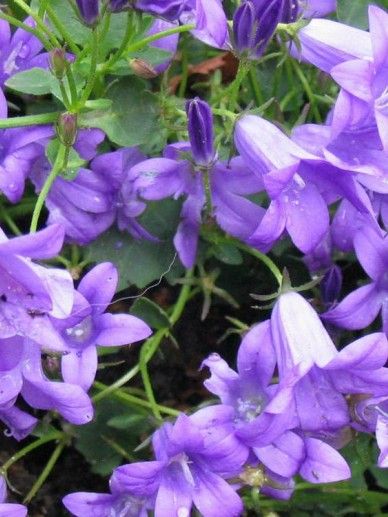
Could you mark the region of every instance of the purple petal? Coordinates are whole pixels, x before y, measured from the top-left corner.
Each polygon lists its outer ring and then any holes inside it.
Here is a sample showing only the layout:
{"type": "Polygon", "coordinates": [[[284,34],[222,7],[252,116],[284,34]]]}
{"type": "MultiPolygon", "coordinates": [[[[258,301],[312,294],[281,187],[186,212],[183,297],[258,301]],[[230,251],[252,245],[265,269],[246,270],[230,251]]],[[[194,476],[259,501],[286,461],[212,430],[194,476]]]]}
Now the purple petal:
{"type": "Polygon", "coordinates": [[[223,404],[228,404],[233,405],[235,395],[237,391],[239,382],[239,377],[237,373],[229,367],[227,363],[218,354],[214,353],[202,362],[202,367],[207,365],[212,376],[204,381],[204,386],[212,393],[218,396],[223,404]]]}
{"type": "Polygon", "coordinates": [[[377,419],[376,430],[376,438],[378,446],[380,450],[380,454],[378,460],[378,466],[381,468],[388,468],[388,421],[385,415],[378,415],[377,419]]]}
{"type": "Polygon", "coordinates": [[[369,102],[374,98],[371,90],[371,86],[373,79],[374,71],[372,63],[364,60],[351,60],[341,63],[333,68],[330,73],[333,78],[340,86],[353,95],[366,102],[369,102]]]}
{"type": "Polygon", "coordinates": [[[148,461],[146,462],[141,462],[124,465],[115,469],[113,473],[110,481],[112,492],[128,493],[140,497],[151,497],[158,489],[162,472],[164,467],[164,463],[157,461],[148,461]]]}
{"type": "Polygon", "coordinates": [[[0,418],[4,423],[8,427],[11,434],[17,441],[21,440],[28,436],[32,431],[38,422],[37,419],[13,406],[13,407],[3,410],[5,409],[0,410],[0,418]]]}
{"type": "Polygon", "coordinates": [[[304,443],[301,437],[294,433],[289,431],[286,431],[269,446],[253,449],[256,456],[264,465],[277,474],[286,477],[290,477],[296,474],[305,456],[304,443]]]}
{"type": "Polygon", "coordinates": [[[78,351],[73,350],[62,356],[61,363],[61,370],[64,381],[68,383],[80,386],[84,391],[88,391],[94,381],[97,370],[97,366],[98,360],[96,348],[95,346],[90,346],[78,351]]]}
{"type": "MultiPolygon", "coordinates": [[[[8,109],[7,102],[2,89],[0,88],[0,119],[6,119],[8,115],[8,109]]],[[[1,19],[0,22],[2,21],[1,19]]]]}
{"type": "Polygon", "coordinates": [[[337,451],[327,444],[314,438],[305,438],[306,454],[306,458],[300,470],[300,475],[306,480],[312,483],[325,483],[341,481],[351,477],[351,472],[345,460],[337,451]]]}
{"type": "Polygon", "coordinates": [[[99,346],[109,346],[124,345],[136,342],[147,338],[152,332],[149,326],[137,317],[131,315],[121,314],[111,314],[107,313],[100,316],[98,320],[98,328],[99,332],[96,341],[99,346]]]}
{"type": "Polygon", "coordinates": [[[363,329],[373,322],[377,316],[381,308],[382,302],[375,284],[371,283],[355,290],[347,296],[334,308],[322,315],[324,320],[340,327],[348,329],[363,329]]]}
{"type": "Polygon", "coordinates": [[[134,187],[144,199],[153,200],[157,200],[180,194],[184,186],[184,176],[182,176],[182,170],[186,167],[185,163],[179,162],[166,158],[154,158],[144,161],[132,167],[129,174],[131,179],[135,180],[134,187]]]}
{"type": "Polygon", "coordinates": [[[279,199],[271,202],[269,206],[255,231],[248,237],[247,242],[248,244],[259,249],[264,252],[268,251],[279,238],[282,234],[285,228],[286,222],[286,215],[279,199]]]}
{"type": "Polygon", "coordinates": [[[104,312],[115,294],[118,281],[118,273],[116,267],[111,263],[107,262],[105,263],[101,263],[96,266],[85,275],[78,286],[78,290],[89,303],[92,306],[93,314],[100,314],[104,312]]]}
{"type": "Polygon", "coordinates": [[[365,225],[356,234],[354,240],[354,245],[358,260],[359,260],[363,268],[372,279],[376,281],[388,270],[388,238],[384,238],[381,234],[377,233],[374,228],[365,225]]]}
{"type": "Polygon", "coordinates": [[[117,500],[117,495],[84,492],[76,492],[65,496],[62,501],[67,510],[69,510],[75,517],[105,517],[112,514],[110,513],[114,510],[114,506],[117,500]]]}
{"type": "Polygon", "coordinates": [[[345,369],[368,370],[375,370],[384,366],[388,358],[388,342],[384,333],[373,333],[356,340],[341,350],[338,355],[324,368],[330,370],[345,369]]]}
{"type": "Polygon", "coordinates": [[[8,253],[17,254],[36,259],[45,259],[55,257],[61,250],[64,238],[64,229],[59,225],[52,225],[36,233],[29,234],[14,238],[0,244],[0,254],[4,254],[8,253]]]}

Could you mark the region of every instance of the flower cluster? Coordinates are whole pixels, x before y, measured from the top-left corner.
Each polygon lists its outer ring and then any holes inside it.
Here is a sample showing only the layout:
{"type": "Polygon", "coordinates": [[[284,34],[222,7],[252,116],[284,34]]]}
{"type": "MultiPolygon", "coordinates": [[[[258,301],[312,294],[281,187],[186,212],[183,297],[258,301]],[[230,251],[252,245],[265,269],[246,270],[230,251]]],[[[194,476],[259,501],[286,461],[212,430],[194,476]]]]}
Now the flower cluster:
{"type": "MultiPolygon", "coordinates": [[[[152,435],[153,460],[118,466],[110,477],[110,494],[75,492],[62,499],[65,506],[74,516],[123,516],[190,517],[193,507],[205,517],[239,516],[244,510],[238,490],[253,486],[268,496],[288,500],[294,492],[296,475],[315,485],[350,479],[350,467],[340,451],[358,433],[374,434],[379,452],[378,467],[388,468],[388,164],[388,12],[378,6],[369,6],[369,32],[322,18],[337,8],[334,0],[244,0],[227,16],[221,0],[76,0],[72,7],[91,39],[90,77],[75,84],[72,70],[82,78],[84,64],[76,62],[83,53],[73,41],[74,56],[59,47],[46,53],[42,40],[57,41],[49,23],[66,39],[68,33],[56,16],[26,18],[12,34],[6,15],[0,21],[0,121],[5,123],[13,103],[4,95],[17,74],[37,68],[44,76],[59,82],[49,90],[67,107],[55,126],[30,123],[34,115],[0,130],[0,190],[7,206],[19,203],[30,189],[38,195],[30,233],[9,238],[0,228],[0,419],[18,441],[30,435],[37,423],[40,409],[77,426],[94,419],[90,392],[98,367],[98,347],[123,346],[143,340],[152,334],[149,326],[136,316],[108,311],[118,285],[118,269],[108,261],[90,267],[75,286],[72,269],[60,254],[63,245],[86,246],[113,226],[139,240],[158,241],[141,218],[149,204],[167,199],[180,201],[180,221],[173,230],[176,253],[186,270],[198,265],[201,239],[211,246],[227,234],[232,242],[274,266],[265,254],[280,244],[293,245],[313,276],[321,276],[321,314],[287,282],[278,270],[279,292],[257,298],[275,301],[270,318],[251,327],[244,335],[238,351],[236,371],[215,352],[201,363],[210,373],[204,384],[218,401],[188,415],[180,413],[175,422],[164,422],[152,435]],[[232,52],[241,64],[236,77],[215,109],[198,97],[174,105],[175,115],[188,118],[186,129],[177,129],[156,154],[139,147],[112,147],[112,119],[99,120],[99,110],[107,99],[89,99],[91,94],[102,91],[103,75],[116,66],[127,48],[144,49],[144,41],[168,56],[153,68],[130,56],[131,71],[152,79],[168,69],[184,28],[205,45],[232,52]],[[339,91],[324,124],[301,123],[290,131],[260,115],[266,108],[237,115],[223,106],[227,96],[234,111],[241,82],[270,45],[278,45],[288,63],[308,62],[333,79],[339,91]],[[111,18],[124,11],[129,12],[126,40],[98,63],[97,29],[105,14],[104,38],[111,18]],[[351,252],[365,273],[364,283],[350,292],[343,291],[342,274],[337,258],[351,252]],[[141,16],[146,17],[143,43],[130,34],[141,16]],[[221,143],[214,118],[220,116],[230,133],[221,143]],[[361,338],[339,338],[339,329],[363,331],[361,338]],[[36,231],[41,206],[47,209],[46,228],[36,231]],[[87,110],[94,111],[96,127],[85,124],[87,110]],[[56,257],[67,265],[67,271],[54,266],[56,257]]],[[[6,502],[6,467],[0,478],[0,513],[25,516],[26,507],[6,502]]],[[[168,335],[178,309],[163,316],[169,326],[155,337],[168,335]]],[[[152,391],[144,364],[140,368],[147,394],[152,391]]]]}

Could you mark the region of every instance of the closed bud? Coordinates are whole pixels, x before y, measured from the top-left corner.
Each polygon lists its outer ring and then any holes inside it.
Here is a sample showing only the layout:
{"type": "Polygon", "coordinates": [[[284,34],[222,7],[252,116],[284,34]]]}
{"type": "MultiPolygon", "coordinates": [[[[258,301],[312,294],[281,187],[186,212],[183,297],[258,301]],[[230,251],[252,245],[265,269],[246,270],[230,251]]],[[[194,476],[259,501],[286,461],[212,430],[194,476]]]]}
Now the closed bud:
{"type": "Polygon", "coordinates": [[[94,27],[97,24],[99,16],[99,0],[76,0],[79,11],[82,19],[85,24],[90,27],[94,27]]]}
{"type": "Polygon", "coordinates": [[[339,296],[341,292],[342,284],[342,273],[340,268],[336,265],[332,265],[327,271],[324,276],[321,283],[321,292],[323,300],[327,305],[331,305],[338,300],[339,296]]]}
{"type": "Polygon", "coordinates": [[[293,23],[297,20],[299,12],[299,1],[297,0],[284,0],[282,13],[281,17],[280,22],[286,24],[293,23]]]}
{"type": "Polygon", "coordinates": [[[69,112],[65,112],[60,115],[57,122],[57,133],[58,137],[64,146],[71,147],[74,143],[76,139],[77,133],[77,115],[69,112]]]}
{"type": "Polygon", "coordinates": [[[50,67],[52,72],[58,80],[62,80],[66,72],[68,62],[66,58],[66,54],[64,48],[56,48],[51,51],[49,55],[50,61],[50,67]]]}
{"type": "Polygon", "coordinates": [[[238,55],[252,59],[256,59],[260,58],[274,33],[279,22],[280,22],[283,11],[284,0],[258,1],[255,2],[248,0],[239,5],[234,14],[233,23],[234,47],[238,55]]]}
{"type": "Polygon", "coordinates": [[[207,103],[197,98],[186,102],[186,110],[188,117],[188,126],[189,136],[193,158],[196,164],[202,166],[210,166],[214,160],[215,156],[213,145],[213,118],[211,109],[207,103]]]}
{"type": "Polygon", "coordinates": [[[134,73],[139,77],[146,79],[150,79],[155,78],[158,74],[156,70],[150,64],[143,60],[142,59],[134,58],[129,61],[129,64],[134,73]]]}

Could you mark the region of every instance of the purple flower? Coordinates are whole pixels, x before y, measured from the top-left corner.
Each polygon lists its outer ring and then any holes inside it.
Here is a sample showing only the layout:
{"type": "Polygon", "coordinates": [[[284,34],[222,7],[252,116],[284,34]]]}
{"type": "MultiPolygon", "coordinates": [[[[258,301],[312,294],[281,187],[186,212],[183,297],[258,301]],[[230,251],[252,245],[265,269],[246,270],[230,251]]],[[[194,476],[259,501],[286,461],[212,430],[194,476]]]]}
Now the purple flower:
{"type": "MultiPolygon", "coordinates": [[[[43,47],[42,43],[33,35],[21,29],[17,29],[12,36],[8,22],[0,19],[0,87],[3,86],[7,79],[16,73],[35,67],[48,68],[48,53],[39,54],[43,47]]],[[[29,17],[23,22],[30,26],[36,25],[29,17]]]]}
{"type": "MultiPolygon", "coordinates": [[[[146,208],[145,203],[138,200],[131,181],[128,177],[129,168],[145,157],[135,148],[129,148],[97,156],[92,162],[89,169],[82,168],[77,172],[77,176],[71,181],[61,178],[56,179],[46,200],[46,205],[49,211],[48,224],[60,223],[64,226],[68,240],[82,244],[87,244],[111,226],[117,217],[118,225],[121,230],[127,230],[135,237],[154,238],[135,220],[146,208]]],[[[90,160],[96,156],[96,147],[104,137],[103,133],[98,130],[89,130],[85,132],[81,130],[75,144],[75,148],[83,159],[90,160]]],[[[35,164],[31,178],[39,192],[51,167],[45,158],[35,164]]]]}
{"type": "Polygon", "coordinates": [[[76,295],[76,300],[72,312],[68,318],[59,320],[52,320],[55,328],[60,331],[65,345],[64,354],[61,361],[62,374],[65,381],[82,387],[85,391],[89,389],[94,380],[97,369],[97,351],[96,346],[111,346],[126,345],[147,338],[151,333],[151,329],[140,319],[130,315],[104,313],[115,293],[118,280],[117,270],[111,263],[102,263],[92,269],[80,282],[76,295]]]}
{"type": "Polygon", "coordinates": [[[25,182],[31,171],[34,163],[38,158],[44,155],[44,149],[43,145],[52,135],[52,128],[36,126],[35,128],[21,128],[4,130],[0,131],[0,189],[10,202],[15,203],[19,201],[23,194],[25,182]]]}
{"type": "MultiPolygon", "coordinates": [[[[199,233],[202,220],[202,212],[206,204],[204,180],[204,171],[198,170],[192,162],[181,158],[181,152],[190,152],[190,146],[185,143],[168,146],[165,151],[165,157],[149,159],[134,166],[130,172],[136,190],[140,196],[147,200],[156,200],[172,196],[177,198],[181,195],[186,195],[181,214],[182,219],[174,239],[174,243],[183,264],[187,267],[191,267],[195,261],[199,233]]],[[[256,222],[262,215],[262,209],[254,203],[247,200],[243,196],[260,190],[260,185],[252,173],[246,169],[237,157],[227,165],[217,161],[208,172],[212,204],[212,213],[220,227],[230,234],[242,239],[246,239],[254,229],[256,222]]]]}
{"type": "Polygon", "coordinates": [[[368,197],[353,176],[333,166],[320,157],[305,150],[290,139],[271,123],[257,116],[247,115],[238,120],[235,131],[235,144],[246,164],[263,182],[271,201],[266,213],[258,223],[257,227],[247,242],[266,252],[286,230],[297,247],[305,253],[310,253],[324,237],[329,227],[329,217],[327,205],[344,196],[361,212],[365,213],[372,210],[368,197]]]}
{"type": "Polygon", "coordinates": [[[146,510],[144,499],[133,496],[127,493],[115,492],[113,486],[111,494],[80,492],[69,494],[63,498],[63,503],[67,510],[77,517],[95,517],[99,515],[104,516],[119,516],[121,515],[131,517],[147,517],[148,514],[146,510]]]}
{"type": "MultiPolygon", "coordinates": [[[[159,64],[154,67],[155,71],[159,74],[164,72],[169,66],[173,57],[177,50],[179,38],[179,34],[172,34],[172,35],[159,39],[151,43],[151,46],[162,50],[170,53],[171,56],[166,58],[166,60],[159,64]]],[[[148,36],[176,27],[177,25],[176,23],[172,23],[158,18],[156,18],[147,33],[148,36]]]]}
{"type": "Polygon", "coordinates": [[[229,46],[228,22],[222,4],[222,0],[186,0],[184,9],[180,17],[180,21],[185,24],[195,24],[195,28],[191,31],[194,36],[201,41],[211,46],[222,49],[227,49],[229,46]]]}
{"type": "Polygon", "coordinates": [[[2,475],[0,478],[0,513],[5,517],[27,517],[27,509],[24,505],[11,503],[6,503],[7,497],[7,488],[6,481],[2,475]]]}
{"type": "Polygon", "coordinates": [[[6,434],[13,437],[19,441],[23,439],[30,434],[38,422],[38,420],[27,413],[19,409],[14,405],[7,407],[8,405],[4,408],[0,408],[0,420],[8,427],[6,434]]]}
{"type": "Polygon", "coordinates": [[[261,57],[276,29],[278,23],[281,21],[282,13],[283,0],[272,0],[269,2],[259,2],[260,6],[249,0],[244,2],[235,10],[233,21],[234,47],[238,54],[242,57],[246,56],[250,59],[257,59],[261,57]]]}
{"type": "Polygon", "coordinates": [[[0,418],[4,419],[2,411],[5,410],[5,417],[11,420],[12,428],[16,428],[16,437],[25,435],[26,421],[24,415],[7,414],[7,410],[12,407],[19,393],[30,406],[37,409],[52,410],[58,411],[65,419],[74,424],[80,425],[90,422],[93,416],[93,408],[90,399],[83,389],[74,384],[48,380],[43,372],[41,361],[41,350],[39,346],[29,339],[18,337],[1,340],[0,375],[0,381],[2,389],[0,401],[0,418]]]}
{"type": "Polygon", "coordinates": [[[334,66],[345,61],[358,58],[362,59],[364,58],[369,59],[372,55],[372,48],[370,35],[364,31],[347,25],[330,20],[320,19],[313,19],[309,24],[301,29],[298,33],[298,39],[300,43],[300,52],[294,44],[292,47],[292,54],[311,63],[325,72],[329,73],[334,66]]]}
{"type": "Polygon", "coordinates": [[[387,236],[377,232],[369,226],[366,226],[356,233],[354,240],[354,246],[357,257],[361,265],[372,280],[372,282],[357,289],[344,298],[339,304],[328,312],[323,315],[325,320],[338,326],[350,329],[362,329],[371,324],[381,310],[384,332],[388,333],[388,282],[387,278],[388,258],[388,241],[387,236]]]}
{"type": "Polygon", "coordinates": [[[163,18],[170,21],[177,21],[181,13],[185,6],[186,2],[179,0],[136,0],[135,7],[138,9],[163,18]]]}
{"type": "Polygon", "coordinates": [[[388,28],[388,13],[376,6],[369,6],[370,35],[372,46],[372,59],[356,59],[343,62],[339,64],[330,70],[331,75],[338,84],[354,98],[356,103],[365,103],[365,109],[371,110],[374,114],[379,133],[383,147],[387,152],[388,148],[388,28]]]}
{"type": "Polygon", "coordinates": [[[172,515],[189,516],[193,504],[204,517],[223,517],[238,516],[242,511],[242,502],[234,490],[224,479],[239,474],[246,457],[246,450],[238,445],[232,434],[222,426],[215,426],[200,412],[190,417],[180,415],[174,425],[166,423],[153,435],[153,445],[156,461],[152,461],[121,466],[114,471],[111,480],[111,486],[115,491],[142,498],[155,497],[155,517],[168,517],[172,515]]]}
{"type": "Polygon", "coordinates": [[[206,167],[211,166],[215,158],[215,152],[213,146],[213,118],[211,109],[207,103],[197,98],[186,102],[186,110],[188,118],[188,129],[192,155],[196,165],[206,167]]]}
{"type": "Polygon", "coordinates": [[[92,27],[97,23],[99,16],[99,0],[76,0],[77,5],[81,16],[85,24],[92,27]]]}

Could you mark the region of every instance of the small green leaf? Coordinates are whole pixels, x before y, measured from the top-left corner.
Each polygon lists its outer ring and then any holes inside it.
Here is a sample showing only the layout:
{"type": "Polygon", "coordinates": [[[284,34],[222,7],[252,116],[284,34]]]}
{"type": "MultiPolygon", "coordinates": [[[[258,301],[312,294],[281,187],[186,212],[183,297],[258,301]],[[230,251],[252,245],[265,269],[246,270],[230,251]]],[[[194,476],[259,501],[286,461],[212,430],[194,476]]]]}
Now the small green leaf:
{"type": "Polygon", "coordinates": [[[234,245],[226,244],[220,244],[215,246],[212,250],[213,255],[217,258],[222,262],[229,265],[239,265],[243,263],[243,258],[240,252],[234,245]]]}
{"type": "Polygon", "coordinates": [[[57,80],[49,71],[39,68],[33,68],[29,70],[17,73],[11,77],[6,82],[6,86],[11,89],[24,93],[35,95],[43,95],[51,93],[56,89],[57,84],[57,80]]]}
{"type": "Polygon", "coordinates": [[[97,110],[82,114],[79,118],[79,122],[82,127],[100,128],[105,132],[113,143],[122,146],[132,146],[141,144],[145,142],[149,139],[149,135],[158,131],[159,106],[156,97],[145,89],[145,83],[137,78],[131,77],[126,77],[114,83],[107,93],[107,97],[112,101],[111,107],[107,110],[97,110]]]}
{"type": "Polygon", "coordinates": [[[164,328],[170,326],[169,318],[165,311],[158,305],[148,298],[144,297],[137,299],[130,309],[131,314],[138,317],[142,319],[152,327],[158,329],[164,328]]]}

